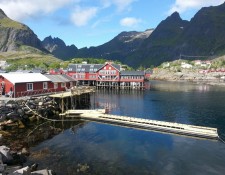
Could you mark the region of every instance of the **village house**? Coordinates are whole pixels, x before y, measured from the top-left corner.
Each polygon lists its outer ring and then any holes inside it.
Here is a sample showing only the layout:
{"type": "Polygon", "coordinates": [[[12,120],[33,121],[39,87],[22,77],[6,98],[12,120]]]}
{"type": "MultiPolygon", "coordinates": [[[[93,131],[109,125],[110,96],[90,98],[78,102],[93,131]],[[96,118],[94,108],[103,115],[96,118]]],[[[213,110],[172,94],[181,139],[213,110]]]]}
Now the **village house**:
{"type": "Polygon", "coordinates": [[[55,92],[65,91],[70,88],[76,85],[76,81],[72,78],[69,76],[64,74],[56,75],[44,75],[40,73],[3,73],[5,74],[0,74],[0,95],[3,96],[1,95],[12,97],[16,97],[14,98],[25,96],[30,96],[55,92]]]}
{"type": "Polygon", "coordinates": [[[43,75],[45,76],[51,81],[48,84],[48,88],[50,89],[54,89],[56,91],[64,91],[69,89],[76,85],[76,80],[75,80],[71,77],[65,74],[52,74],[54,75],[48,74],[43,75]]]}
{"type": "Polygon", "coordinates": [[[100,64],[69,64],[68,69],[67,75],[71,76],[72,78],[76,80],[78,85],[94,85],[96,84],[97,76],[97,71],[104,65],[100,64]]]}
{"type": "Polygon", "coordinates": [[[50,81],[48,78],[43,75],[39,73],[3,73],[5,74],[0,74],[0,80],[1,88],[0,86],[1,94],[2,95],[7,95],[13,97],[29,96],[32,95],[39,94],[43,93],[43,91],[48,89],[48,86],[47,86],[50,81]]]}
{"type": "Polygon", "coordinates": [[[137,86],[142,87],[144,86],[145,72],[139,71],[121,71],[121,66],[117,64],[115,64],[111,62],[107,62],[104,64],[69,64],[68,68],[68,72],[67,74],[76,80],[78,85],[88,85],[95,86],[101,88],[116,88],[125,87],[125,85],[130,88],[137,87],[137,86]]]}
{"type": "Polygon", "coordinates": [[[211,64],[212,64],[211,61],[207,60],[195,60],[194,63],[195,66],[205,67],[206,68],[210,68],[211,64]]]}
{"type": "Polygon", "coordinates": [[[121,71],[120,76],[120,87],[123,88],[127,87],[138,88],[143,88],[144,86],[145,72],[143,71],[121,71]]]}
{"type": "Polygon", "coordinates": [[[184,62],[181,63],[181,68],[184,68],[189,69],[193,67],[192,65],[184,62]]]}

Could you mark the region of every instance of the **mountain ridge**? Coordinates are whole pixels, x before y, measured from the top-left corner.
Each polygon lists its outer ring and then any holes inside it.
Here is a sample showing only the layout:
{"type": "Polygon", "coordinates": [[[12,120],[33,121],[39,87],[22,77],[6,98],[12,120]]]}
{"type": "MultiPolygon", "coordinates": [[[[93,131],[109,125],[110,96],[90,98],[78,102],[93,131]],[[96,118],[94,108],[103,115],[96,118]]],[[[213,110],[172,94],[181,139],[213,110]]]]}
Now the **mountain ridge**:
{"type": "MultiPolygon", "coordinates": [[[[190,21],[182,20],[178,12],[175,12],[159,23],[159,25],[154,29],[150,29],[143,32],[131,31],[127,32],[125,31],[120,33],[108,42],[98,46],[78,49],[75,45],[67,46],[63,40],[59,38],[52,38],[52,36],[48,36],[42,41],[39,40],[36,34],[25,25],[12,20],[7,17],[4,12],[0,9],[0,51],[5,51],[18,50],[21,46],[26,45],[45,50],[58,58],[65,60],[72,58],[103,58],[113,60],[118,60],[134,67],[142,65],[149,67],[152,65],[156,66],[166,61],[172,61],[178,59],[180,55],[193,55],[195,56],[202,55],[206,57],[199,59],[208,59],[208,56],[213,57],[219,56],[225,53],[225,2],[218,6],[204,7],[198,11],[190,21]]],[[[195,57],[188,57],[191,61],[195,57]]]]}
{"type": "Polygon", "coordinates": [[[41,42],[38,38],[36,34],[27,26],[23,24],[13,20],[7,17],[7,16],[1,8],[0,10],[0,51],[3,52],[10,51],[14,51],[19,50],[20,46],[21,46],[25,45],[34,47],[44,51],[43,46],[42,48],[41,42]]]}
{"type": "Polygon", "coordinates": [[[60,59],[65,60],[73,58],[76,54],[78,50],[78,48],[74,45],[67,46],[64,41],[57,37],[53,39],[51,35],[47,37],[41,42],[43,47],[55,56],[60,59]]]}

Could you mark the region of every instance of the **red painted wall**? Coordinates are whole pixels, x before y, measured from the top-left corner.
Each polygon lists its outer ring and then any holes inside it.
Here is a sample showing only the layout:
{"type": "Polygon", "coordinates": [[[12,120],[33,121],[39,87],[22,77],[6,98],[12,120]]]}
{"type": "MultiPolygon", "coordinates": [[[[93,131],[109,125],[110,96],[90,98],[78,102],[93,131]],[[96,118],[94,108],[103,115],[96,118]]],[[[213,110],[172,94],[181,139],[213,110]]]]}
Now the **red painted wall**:
{"type": "Polygon", "coordinates": [[[110,64],[106,63],[108,64],[105,64],[102,68],[97,71],[97,76],[100,76],[98,77],[97,81],[118,81],[119,83],[119,78],[120,72],[114,67],[110,64]],[[114,78],[110,79],[104,79],[103,76],[107,77],[112,76],[114,76],[112,77],[118,76],[118,79],[114,80],[114,78]],[[115,73],[109,72],[111,71],[115,71],[115,73]],[[102,80],[99,78],[100,77],[102,77],[102,80]]]}
{"type": "Polygon", "coordinates": [[[13,91],[14,89],[13,88],[13,84],[9,81],[3,77],[0,77],[0,89],[2,92],[2,82],[4,82],[3,85],[4,83],[5,93],[6,95],[10,90],[11,87],[13,91]]]}

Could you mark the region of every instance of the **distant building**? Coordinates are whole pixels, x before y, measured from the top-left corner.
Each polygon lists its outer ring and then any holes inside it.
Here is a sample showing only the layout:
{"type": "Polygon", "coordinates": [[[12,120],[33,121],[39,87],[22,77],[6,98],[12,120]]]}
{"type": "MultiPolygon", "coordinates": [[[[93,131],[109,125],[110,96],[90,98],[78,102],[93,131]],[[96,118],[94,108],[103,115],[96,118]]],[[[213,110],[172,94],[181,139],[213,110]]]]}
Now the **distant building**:
{"type": "Polygon", "coordinates": [[[210,68],[211,64],[211,61],[207,60],[204,61],[200,60],[195,60],[194,62],[195,66],[205,67],[206,68],[210,68]]]}
{"type": "Polygon", "coordinates": [[[170,63],[168,62],[164,63],[163,63],[162,67],[165,68],[166,68],[170,67],[170,63]]]}
{"type": "Polygon", "coordinates": [[[69,64],[67,74],[76,80],[78,85],[88,85],[106,88],[115,88],[126,87],[124,86],[126,83],[127,87],[132,88],[136,88],[137,86],[135,85],[140,84],[139,88],[140,87],[144,87],[145,72],[141,71],[121,71],[121,66],[112,62],[107,62],[104,64],[69,64]],[[125,74],[129,74],[130,75],[125,75],[125,74]]]}
{"type": "Polygon", "coordinates": [[[182,69],[183,68],[189,69],[193,67],[192,65],[184,62],[182,62],[181,65],[182,69]]]}
{"type": "Polygon", "coordinates": [[[6,69],[9,65],[6,61],[2,60],[1,62],[0,60],[0,68],[2,69],[6,69]]]}
{"type": "Polygon", "coordinates": [[[67,70],[61,69],[50,69],[49,72],[49,74],[66,74],[67,72],[67,70]]]}

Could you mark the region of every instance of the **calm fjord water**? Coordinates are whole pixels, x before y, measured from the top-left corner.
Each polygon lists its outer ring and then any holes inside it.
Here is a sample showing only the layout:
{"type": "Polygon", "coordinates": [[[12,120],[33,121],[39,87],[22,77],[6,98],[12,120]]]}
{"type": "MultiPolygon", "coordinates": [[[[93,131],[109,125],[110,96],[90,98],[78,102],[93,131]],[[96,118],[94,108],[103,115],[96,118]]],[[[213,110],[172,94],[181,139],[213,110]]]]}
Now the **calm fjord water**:
{"type": "MultiPolygon", "coordinates": [[[[213,174],[217,175],[221,175],[225,174],[225,144],[219,141],[203,140],[175,135],[156,132],[151,132],[92,122],[86,122],[86,123],[66,130],[62,133],[33,147],[31,151],[38,152],[44,152],[46,155],[38,157],[31,156],[28,161],[34,161],[39,163],[42,168],[47,167],[56,171],[57,174],[121,174],[174,175],[187,175],[209,175],[213,174]],[[86,164],[90,167],[83,171],[80,168],[79,164],[86,164]],[[48,150],[46,153],[41,150],[48,150]]],[[[92,96],[92,108],[98,108],[109,107],[111,114],[132,116],[172,122],[176,122],[204,126],[214,127],[218,128],[221,137],[225,139],[225,87],[218,87],[214,86],[185,83],[157,82],[151,82],[151,90],[139,91],[100,91],[92,96]]]]}

